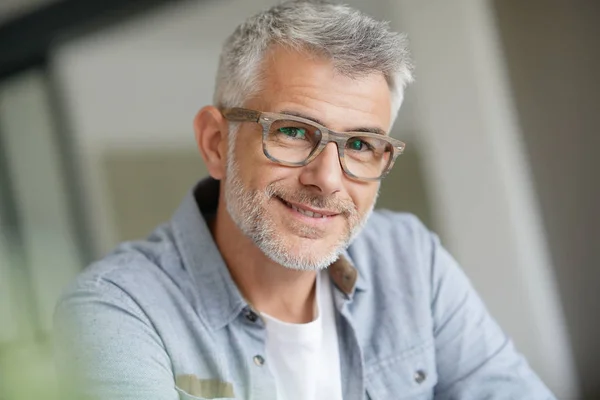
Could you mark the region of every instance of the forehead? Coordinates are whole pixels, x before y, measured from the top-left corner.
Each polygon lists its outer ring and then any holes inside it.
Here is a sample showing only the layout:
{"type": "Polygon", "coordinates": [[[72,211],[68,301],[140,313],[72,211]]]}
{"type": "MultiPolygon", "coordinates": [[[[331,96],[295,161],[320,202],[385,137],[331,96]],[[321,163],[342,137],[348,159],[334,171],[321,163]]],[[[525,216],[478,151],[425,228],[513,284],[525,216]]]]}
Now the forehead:
{"type": "Polygon", "coordinates": [[[284,110],[293,111],[314,117],[333,129],[346,130],[347,125],[376,125],[389,132],[391,115],[391,94],[385,77],[380,73],[370,73],[352,77],[340,73],[328,59],[303,51],[298,51],[280,47],[275,47],[268,52],[262,65],[261,86],[257,94],[250,102],[256,108],[262,111],[278,112],[284,110]]]}

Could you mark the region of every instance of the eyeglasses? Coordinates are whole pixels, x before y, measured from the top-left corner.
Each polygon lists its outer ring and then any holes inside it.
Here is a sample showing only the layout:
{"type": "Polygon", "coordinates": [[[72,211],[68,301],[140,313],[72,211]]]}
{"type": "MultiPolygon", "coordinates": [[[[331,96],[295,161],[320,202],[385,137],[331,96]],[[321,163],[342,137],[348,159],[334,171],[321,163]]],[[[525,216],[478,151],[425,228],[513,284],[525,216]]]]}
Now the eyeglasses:
{"type": "Polygon", "coordinates": [[[305,166],[315,159],[330,142],[336,142],[340,163],[345,174],[354,179],[362,181],[379,181],[388,174],[393,166],[396,159],[405,150],[405,143],[381,134],[366,132],[336,132],[310,120],[290,115],[256,111],[242,108],[228,108],[220,111],[228,121],[245,122],[256,122],[262,125],[263,129],[262,143],[265,156],[276,163],[287,166],[305,166]]]}

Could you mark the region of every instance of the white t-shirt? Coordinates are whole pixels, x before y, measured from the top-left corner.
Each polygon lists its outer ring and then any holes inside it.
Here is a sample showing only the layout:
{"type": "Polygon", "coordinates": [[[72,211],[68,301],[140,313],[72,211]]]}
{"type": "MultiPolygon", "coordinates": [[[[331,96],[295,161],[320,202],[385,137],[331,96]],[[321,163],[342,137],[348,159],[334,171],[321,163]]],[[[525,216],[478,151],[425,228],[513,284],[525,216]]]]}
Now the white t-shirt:
{"type": "Polygon", "coordinates": [[[266,314],[262,313],[266,326],[267,333],[266,350],[266,362],[275,378],[277,387],[277,400],[342,400],[341,378],[338,341],[332,287],[327,270],[317,273],[316,289],[317,317],[312,322],[304,324],[293,324],[280,321],[266,314]]]}

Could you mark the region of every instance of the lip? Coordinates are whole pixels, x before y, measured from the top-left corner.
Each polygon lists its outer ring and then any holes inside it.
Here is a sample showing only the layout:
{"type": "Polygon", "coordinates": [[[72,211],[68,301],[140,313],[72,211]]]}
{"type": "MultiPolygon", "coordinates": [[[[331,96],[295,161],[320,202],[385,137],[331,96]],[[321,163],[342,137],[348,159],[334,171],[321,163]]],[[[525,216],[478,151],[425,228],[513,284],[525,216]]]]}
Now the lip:
{"type": "Polygon", "coordinates": [[[303,219],[315,222],[327,221],[341,214],[340,213],[328,210],[317,209],[296,203],[290,202],[278,197],[277,199],[291,212],[303,219]],[[304,214],[290,207],[291,206],[296,207],[305,211],[308,211],[322,215],[324,217],[311,217],[304,214]]]}

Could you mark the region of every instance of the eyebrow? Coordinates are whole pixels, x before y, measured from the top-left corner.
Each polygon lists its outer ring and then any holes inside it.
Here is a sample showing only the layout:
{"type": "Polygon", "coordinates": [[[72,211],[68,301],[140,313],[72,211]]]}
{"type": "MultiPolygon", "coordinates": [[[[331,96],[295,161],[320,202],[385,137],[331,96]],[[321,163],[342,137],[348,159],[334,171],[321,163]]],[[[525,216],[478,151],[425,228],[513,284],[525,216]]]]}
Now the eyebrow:
{"type": "MultiPolygon", "coordinates": [[[[359,128],[350,129],[345,132],[361,132],[378,134],[386,136],[387,132],[381,128],[375,127],[357,127],[359,128]]],[[[321,125],[326,126],[323,122],[318,119],[295,111],[283,110],[278,113],[282,114],[299,117],[309,120],[321,125]]]]}

